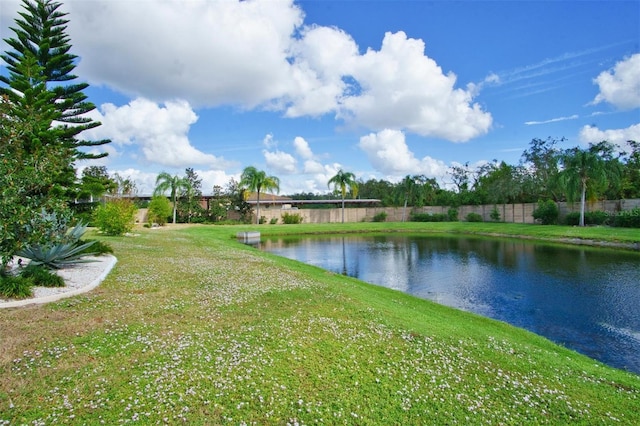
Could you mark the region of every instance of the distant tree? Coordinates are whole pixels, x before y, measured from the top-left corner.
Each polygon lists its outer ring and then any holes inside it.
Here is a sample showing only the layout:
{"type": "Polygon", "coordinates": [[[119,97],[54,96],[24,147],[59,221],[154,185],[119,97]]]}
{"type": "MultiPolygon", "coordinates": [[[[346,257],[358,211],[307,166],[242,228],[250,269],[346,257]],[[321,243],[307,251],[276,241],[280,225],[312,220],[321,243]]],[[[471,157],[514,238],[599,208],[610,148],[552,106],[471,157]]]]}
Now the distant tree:
{"type": "Polygon", "coordinates": [[[79,198],[89,198],[92,203],[94,198],[98,198],[109,192],[113,192],[117,186],[117,182],[109,176],[106,166],[89,166],[83,169],[80,183],[79,198]]]}
{"type": "Polygon", "coordinates": [[[188,188],[189,182],[184,178],[177,175],[173,176],[166,172],[161,172],[156,179],[156,187],[152,195],[163,195],[168,191],[170,192],[170,196],[173,206],[172,224],[176,224],[177,208],[177,197],[180,191],[188,188]]]}
{"type": "Polygon", "coordinates": [[[352,193],[353,198],[357,197],[358,191],[358,184],[354,174],[350,172],[344,172],[341,168],[333,177],[329,179],[328,184],[329,187],[333,186],[333,190],[340,193],[342,202],[342,223],[344,223],[345,198],[348,190],[352,193]]]}
{"type": "Polygon", "coordinates": [[[527,172],[527,179],[524,190],[527,192],[530,199],[549,199],[558,200],[560,190],[558,186],[559,167],[562,151],[555,146],[565,141],[565,138],[556,139],[554,138],[548,138],[545,140],[535,138],[531,141],[529,149],[524,151],[521,158],[521,163],[527,172]]]}
{"type": "Polygon", "coordinates": [[[279,191],[280,180],[274,176],[267,176],[265,171],[258,170],[252,166],[244,168],[240,181],[240,185],[250,192],[257,192],[257,204],[256,223],[259,223],[260,217],[260,194],[262,190],[270,192],[271,191],[279,191]]]}
{"type": "Polygon", "coordinates": [[[636,141],[630,140],[626,142],[630,148],[630,152],[627,157],[622,170],[621,183],[622,198],[640,198],[640,143],[636,141]]]}
{"type": "Polygon", "coordinates": [[[246,201],[247,197],[246,198],[247,189],[242,186],[239,182],[232,178],[228,183],[222,196],[225,204],[227,199],[229,203],[229,207],[235,210],[240,216],[242,222],[250,222],[250,218],[252,209],[251,205],[246,201]]]}
{"type": "Polygon", "coordinates": [[[203,218],[204,210],[200,203],[202,196],[202,181],[192,167],[185,169],[185,176],[184,178],[188,184],[182,190],[178,198],[178,216],[180,220],[185,222],[190,223],[197,218],[203,218]]]}
{"type": "Polygon", "coordinates": [[[607,179],[604,160],[592,151],[577,148],[573,148],[566,151],[561,158],[563,169],[560,175],[560,181],[565,189],[568,201],[574,201],[577,195],[580,199],[580,215],[579,226],[585,226],[584,218],[585,208],[588,191],[592,190],[589,195],[595,196],[594,187],[605,186],[607,179]]]}

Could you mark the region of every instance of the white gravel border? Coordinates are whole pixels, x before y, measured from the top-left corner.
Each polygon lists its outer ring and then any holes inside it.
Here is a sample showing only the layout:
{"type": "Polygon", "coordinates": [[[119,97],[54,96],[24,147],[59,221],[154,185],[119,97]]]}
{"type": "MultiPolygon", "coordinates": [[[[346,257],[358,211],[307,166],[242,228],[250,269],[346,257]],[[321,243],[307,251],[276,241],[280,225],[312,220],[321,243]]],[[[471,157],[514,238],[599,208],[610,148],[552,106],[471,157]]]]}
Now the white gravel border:
{"type": "Polygon", "coordinates": [[[86,257],[92,262],[82,263],[56,271],[65,281],[65,287],[48,288],[42,287],[33,287],[33,298],[17,300],[12,300],[0,299],[0,308],[20,307],[30,305],[47,303],[74,296],[90,291],[97,287],[106,277],[117,262],[117,258],[111,255],[102,255],[97,257],[91,256],[86,257]]]}

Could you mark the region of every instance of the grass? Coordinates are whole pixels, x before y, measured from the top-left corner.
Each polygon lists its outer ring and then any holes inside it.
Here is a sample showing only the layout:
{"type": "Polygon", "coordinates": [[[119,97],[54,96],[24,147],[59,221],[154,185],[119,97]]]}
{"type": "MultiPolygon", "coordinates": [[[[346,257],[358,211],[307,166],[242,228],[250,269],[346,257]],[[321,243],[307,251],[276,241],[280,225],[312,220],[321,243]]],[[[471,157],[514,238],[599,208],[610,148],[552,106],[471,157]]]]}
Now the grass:
{"type": "MultiPolygon", "coordinates": [[[[395,231],[465,232],[463,224],[368,224],[239,227],[191,226],[156,230],[140,229],[137,237],[99,237],[113,247],[119,262],[100,287],[91,293],[42,306],[0,310],[0,424],[178,424],[423,424],[640,424],[640,377],[608,367],[523,330],[508,325],[258,251],[235,241],[235,232],[256,229],[262,232],[377,232],[388,229],[395,231]]],[[[465,231],[505,234],[518,227],[474,224],[465,231]]],[[[625,241],[639,241],[638,232],[607,236],[625,241]]],[[[559,231],[546,230],[534,238],[567,238],[559,231]]],[[[581,237],[595,238],[590,227],[581,237]]]]}

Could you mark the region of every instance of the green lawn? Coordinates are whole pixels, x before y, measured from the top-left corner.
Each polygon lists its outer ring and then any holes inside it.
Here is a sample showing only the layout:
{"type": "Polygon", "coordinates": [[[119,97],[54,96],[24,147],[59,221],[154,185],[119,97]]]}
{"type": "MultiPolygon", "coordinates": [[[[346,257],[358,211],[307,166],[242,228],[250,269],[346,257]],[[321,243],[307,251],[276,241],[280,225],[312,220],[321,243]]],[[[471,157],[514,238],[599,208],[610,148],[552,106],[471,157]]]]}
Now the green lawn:
{"type": "Polygon", "coordinates": [[[237,231],[258,229],[263,233],[375,232],[388,231],[530,235],[535,238],[577,238],[640,242],[638,230],[586,229],[495,224],[366,224],[324,225],[200,226],[137,230],[138,237],[101,238],[113,246],[118,263],[100,287],[89,294],[38,307],[0,310],[0,424],[115,424],[135,422],[146,424],[429,424],[640,424],[640,376],[615,370],[520,329],[255,250],[234,240],[237,231]]]}

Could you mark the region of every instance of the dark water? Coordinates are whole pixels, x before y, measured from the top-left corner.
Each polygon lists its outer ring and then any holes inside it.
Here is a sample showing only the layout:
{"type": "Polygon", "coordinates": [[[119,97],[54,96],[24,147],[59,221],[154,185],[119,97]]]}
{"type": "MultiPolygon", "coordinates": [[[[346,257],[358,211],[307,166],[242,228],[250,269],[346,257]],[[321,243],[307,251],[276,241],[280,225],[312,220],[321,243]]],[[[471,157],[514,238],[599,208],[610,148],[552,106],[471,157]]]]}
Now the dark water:
{"type": "Polygon", "coordinates": [[[609,365],[640,374],[640,254],[620,251],[538,244],[519,240],[448,237],[386,236],[373,237],[341,237],[277,238],[264,240],[259,246],[263,250],[357,278],[367,282],[392,288],[446,305],[500,320],[524,328],[609,365]]]}

